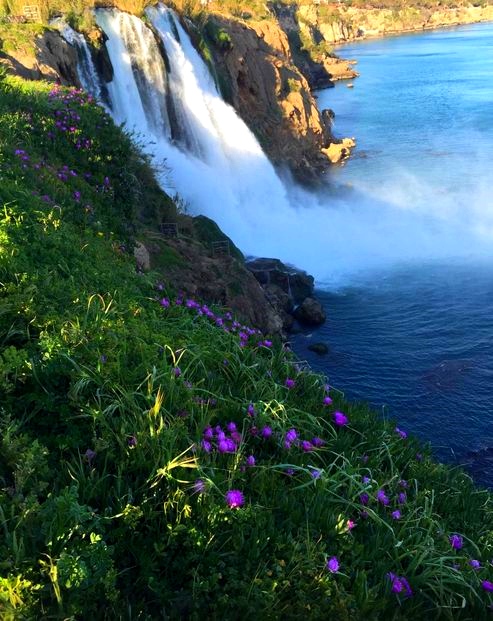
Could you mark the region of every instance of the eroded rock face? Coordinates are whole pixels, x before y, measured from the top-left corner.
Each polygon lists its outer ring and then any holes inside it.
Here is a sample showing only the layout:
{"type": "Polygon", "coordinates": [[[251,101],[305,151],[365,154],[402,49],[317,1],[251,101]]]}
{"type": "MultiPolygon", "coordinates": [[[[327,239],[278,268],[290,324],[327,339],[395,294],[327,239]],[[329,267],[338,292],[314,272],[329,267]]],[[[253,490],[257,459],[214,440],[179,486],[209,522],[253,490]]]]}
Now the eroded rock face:
{"type": "Polygon", "coordinates": [[[210,303],[223,305],[235,311],[243,320],[269,334],[281,334],[283,327],[283,320],[277,308],[270,302],[262,288],[250,271],[246,269],[242,261],[234,256],[224,255],[214,255],[210,244],[193,239],[190,235],[194,228],[192,218],[182,218],[187,220],[189,228],[187,236],[168,239],[162,238],[155,232],[139,242],[145,247],[150,257],[150,267],[162,275],[164,281],[172,285],[175,289],[210,303]]]}
{"type": "Polygon", "coordinates": [[[228,99],[258,138],[267,154],[275,164],[288,166],[299,180],[313,181],[329,166],[330,160],[322,150],[329,147],[334,140],[331,131],[331,126],[321,115],[306,79],[294,64],[288,38],[274,18],[270,21],[245,23],[214,15],[216,26],[228,33],[232,45],[230,50],[214,50],[218,70],[226,86],[228,99]]]}
{"type": "Polygon", "coordinates": [[[80,87],[79,79],[77,73],[77,53],[61,36],[57,31],[47,30],[35,39],[35,53],[15,52],[1,54],[1,62],[8,70],[26,79],[35,80],[41,79],[59,82],[64,85],[71,85],[80,87]]]}

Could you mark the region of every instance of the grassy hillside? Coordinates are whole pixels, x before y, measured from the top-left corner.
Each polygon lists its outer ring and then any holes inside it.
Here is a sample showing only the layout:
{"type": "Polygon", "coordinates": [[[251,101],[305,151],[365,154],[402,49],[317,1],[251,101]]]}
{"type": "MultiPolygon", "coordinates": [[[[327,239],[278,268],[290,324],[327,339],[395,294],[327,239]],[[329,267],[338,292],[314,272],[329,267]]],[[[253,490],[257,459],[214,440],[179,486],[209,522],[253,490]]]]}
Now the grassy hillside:
{"type": "Polygon", "coordinates": [[[172,208],[155,186],[148,167],[106,115],[82,93],[2,77],[0,81],[0,528],[0,618],[5,619],[230,619],[483,619],[492,603],[492,507],[490,494],[475,489],[466,475],[433,462],[417,442],[361,405],[350,405],[320,377],[299,368],[289,353],[254,330],[239,324],[226,312],[183,297],[149,275],[136,274],[131,252],[132,238],[141,218],[152,218],[155,210],[172,208]]]}

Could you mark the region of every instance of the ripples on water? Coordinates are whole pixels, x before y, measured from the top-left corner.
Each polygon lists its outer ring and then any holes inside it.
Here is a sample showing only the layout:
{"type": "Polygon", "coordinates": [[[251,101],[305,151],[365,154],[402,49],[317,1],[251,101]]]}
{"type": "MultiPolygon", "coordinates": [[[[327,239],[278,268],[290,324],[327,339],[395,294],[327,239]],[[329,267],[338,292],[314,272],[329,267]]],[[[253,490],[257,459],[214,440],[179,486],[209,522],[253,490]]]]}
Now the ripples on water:
{"type": "MultiPolygon", "coordinates": [[[[432,443],[438,457],[447,461],[466,464],[478,482],[493,487],[493,268],[491,263],[451,259],[435,264],[393,265],[346,280],[344,285],[320,293],[328,314],[327,324],[316,332],[300,334],[293,339],[297,351],[351,399],[368,401],[387,417],[399,419],[399,425],[432,443]],[[320,358],[307,350],[308,343],[326,341],[330,347],[329,355],[320,358]]],[[[359,150],[346,166],[332,173],[332,182],[357,199],[358,189],[393,202],[405,211],[416,209],[440,218],[439,227],[458,217],[467,229],[476,229],[483,240],[493,239],[493,211],[490,188],[493,145],[493,24],[483,24],[451,30],[367,42],[342,48],[342,55],[358,59],[361,76],[350,91],[343,84],[319,94],[320,106],[334,108],[338,134],[357,136],[359,150]]]]}

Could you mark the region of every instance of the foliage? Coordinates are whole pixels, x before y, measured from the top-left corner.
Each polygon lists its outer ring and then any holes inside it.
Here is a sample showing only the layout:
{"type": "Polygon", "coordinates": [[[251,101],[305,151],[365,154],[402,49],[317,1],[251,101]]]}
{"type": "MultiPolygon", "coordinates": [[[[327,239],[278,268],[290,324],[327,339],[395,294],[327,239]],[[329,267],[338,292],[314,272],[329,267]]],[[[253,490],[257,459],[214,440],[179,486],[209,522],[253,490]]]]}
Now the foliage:
{"type": "Polygon", "coordinates": [[[489,493],[476,489],[465,474],[435,463],[416,441],[362,405],[344,403],[341,393],[325,385],[325,379],[301,368],[286,349],[234,320],[230,313],[184,298],[150,275],[136,274],[130,250],[143,213],[153,218],[158,194],[150,182],[150,172],[125,135],[83,93],[10,79],[0,80],[0,482],[0,612],[2,618],[215,619],[257,618],[268,619],[483,619],[491,603],[492,505],[489,493]]]}

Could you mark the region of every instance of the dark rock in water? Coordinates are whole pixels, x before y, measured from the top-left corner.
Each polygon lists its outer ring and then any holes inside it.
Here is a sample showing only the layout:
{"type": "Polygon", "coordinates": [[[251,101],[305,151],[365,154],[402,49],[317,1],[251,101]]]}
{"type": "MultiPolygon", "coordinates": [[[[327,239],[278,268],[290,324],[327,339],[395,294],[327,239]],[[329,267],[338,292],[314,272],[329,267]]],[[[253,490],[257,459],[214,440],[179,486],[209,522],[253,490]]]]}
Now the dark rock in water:
{"type": "Polygon", "coordinates": [[[282,263],[279,259],[271,258],[258,258],[247,261],[246,266],[263,286],[268,285],[276,285],[291,296],[295,304],[299,303],[313,294],[314,284],[314,278],[303,271],[282,263]]]}
{"type": "Polygon", "coordinates": [[[326,314],[320,302],[314,298],[308,297],[295,309],[294,314],[295,318],[301,323],[309,325],[322,325],[326,320],[326,314]]]}
{"type": "Polygon", "coordinates": [[[308,350],[312,351],[320,355],[324,355],[328,354],[329,351],[329,347],[324,343],[313,343],[308,346],[308,350]]]}

